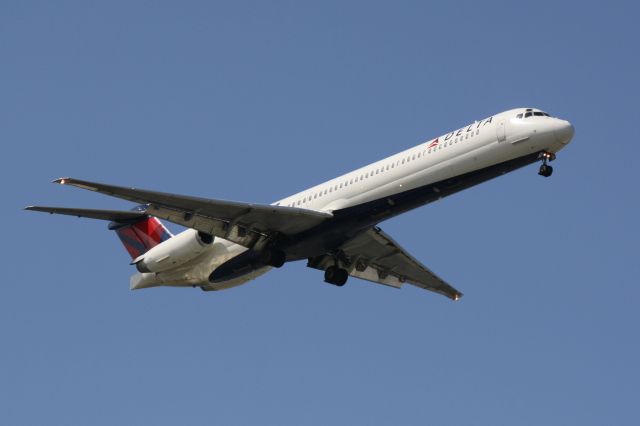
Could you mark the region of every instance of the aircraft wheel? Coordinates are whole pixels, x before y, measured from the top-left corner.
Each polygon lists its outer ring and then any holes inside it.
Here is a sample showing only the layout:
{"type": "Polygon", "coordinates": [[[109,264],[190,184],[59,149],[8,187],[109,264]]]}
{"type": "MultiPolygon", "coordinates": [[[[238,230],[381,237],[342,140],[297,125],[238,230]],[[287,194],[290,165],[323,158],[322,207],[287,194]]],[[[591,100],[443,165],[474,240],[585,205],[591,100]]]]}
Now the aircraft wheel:
{"type": "Polygon", "coordinates": [[[347,271],[345,269],[339,268],[337,273],[335,285],[341,287],[345,285],[347,281],[349,276],[347,271]]]}
{"type": "Polygon", "coordinates": [[[345,270],[336,266],[329,266],[325,271],[325,282],[341,287],[347,282],[348,276],[348,272],[345,270]]]}
{"type": "Polygon", "coordinates": [[[266,265],[278,268],[282,267],[286,261],[286,255],[283,251],[276,249],[271,250],[266,250],[263,254],[263,261],[266,265]]]}
{"type": "Polygon", "coordinates": [[[538,174],[542,176],[547,177],[551,176],[553,172],[553,168],[550,166],[546,164],[542,164],[540,167],[539,172],[538,174]]]}

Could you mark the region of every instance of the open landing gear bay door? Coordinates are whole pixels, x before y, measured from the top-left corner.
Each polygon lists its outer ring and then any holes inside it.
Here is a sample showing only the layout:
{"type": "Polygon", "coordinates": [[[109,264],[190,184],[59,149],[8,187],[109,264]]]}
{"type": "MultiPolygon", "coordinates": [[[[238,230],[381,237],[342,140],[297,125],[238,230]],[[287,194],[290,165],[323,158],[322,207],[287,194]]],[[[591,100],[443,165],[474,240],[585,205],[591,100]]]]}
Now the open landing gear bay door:
{"type": "MultiPolygon", "coordinates": [[[[58,184],[73,186],[146,205],[146,209],[142,212],[130,214],[152,216],[228,240],[249,248],[259,248],[277,234],[292,235],[314,227],[333,216],[329,213],[297,208],[272,205],[253,204],[202,198],[96,183],[70,178],[63,178],[53,181],[58,184]]],[[[60,209],[46,208],[48,212],[94,217],[96,212],[89,216],[86,210],[76,214],[80,210],[74,209],[69,213],[60,209]]],[[[32,207],[33,211],[38,207],[32,207]]]]}
{"type": "MultiPolygon", "coordinates": [[[[458,300],[463,295],[459,291],[452,287],[423,265],[406,251],[378,227],[374,227],[347,242],[341,247],[338,259],[347,270],[350,276],[393,287],[400,288],[405,282],[427,290],[439,293],[453,300],[458,300]]],[[[325,270],[336,263],[334,256],[324,255],[309,260],[308,266],[316,269],[325,270]]]]}

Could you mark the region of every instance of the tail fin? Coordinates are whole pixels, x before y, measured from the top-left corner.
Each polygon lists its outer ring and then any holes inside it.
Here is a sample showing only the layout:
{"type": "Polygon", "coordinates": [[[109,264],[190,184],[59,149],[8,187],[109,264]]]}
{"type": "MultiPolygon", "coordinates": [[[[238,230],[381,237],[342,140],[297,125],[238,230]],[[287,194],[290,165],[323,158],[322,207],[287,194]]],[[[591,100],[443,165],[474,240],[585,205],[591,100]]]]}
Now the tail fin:
{"type": "MultiPolygon", "coordinates": [[[[112,222],[108,225],[110,230],[114,230],[133,260],[134,259],[145,253],[152,248],[164,241],[168,240],[172,235],[164,225],[157,218],[148,216],[140,219],[134,222],[112,222]]],[[[137,206],[134,210],[146,207],[147,206],[137,206]]]]}

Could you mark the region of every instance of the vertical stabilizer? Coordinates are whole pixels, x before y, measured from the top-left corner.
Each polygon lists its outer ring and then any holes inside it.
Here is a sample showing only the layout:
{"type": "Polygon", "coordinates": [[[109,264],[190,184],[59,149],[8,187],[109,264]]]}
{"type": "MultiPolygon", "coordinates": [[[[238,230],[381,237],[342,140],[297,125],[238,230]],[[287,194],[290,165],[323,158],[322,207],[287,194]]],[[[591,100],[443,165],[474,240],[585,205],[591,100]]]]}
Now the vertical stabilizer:
{"type": "MultiPolygon", "coordinates": [[[[172,235],[159,219],[153,217],[144,217],[133,222],[110,222],[109,229],[115,231],[133,260],[160,243],[169,239],[172,235]]],[[[135,209],[145,208],[147,206],[140,206],[135,209]]]]}

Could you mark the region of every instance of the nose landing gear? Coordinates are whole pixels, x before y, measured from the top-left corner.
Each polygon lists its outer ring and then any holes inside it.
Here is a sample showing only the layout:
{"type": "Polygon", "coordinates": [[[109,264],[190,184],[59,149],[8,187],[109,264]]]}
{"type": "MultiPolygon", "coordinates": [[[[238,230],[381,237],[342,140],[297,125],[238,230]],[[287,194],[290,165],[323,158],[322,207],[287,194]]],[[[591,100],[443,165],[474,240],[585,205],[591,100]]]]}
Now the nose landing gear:
{"type": "Polygon", "coordinates": [[[544,163],[540,166],[538,174],[542,176],[547,177],[551,176],[553,172],[553,167],[552,167],[546,163],[552,161],[556,158],[555,154],[547,152],[542,152],[539,157],[542,161],[544,163]]]}

